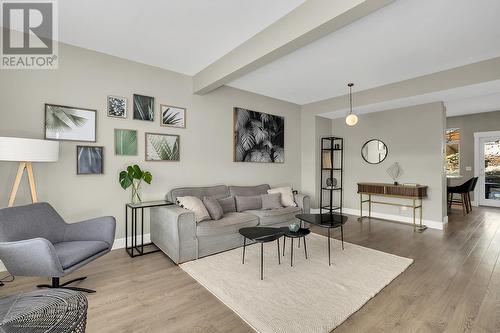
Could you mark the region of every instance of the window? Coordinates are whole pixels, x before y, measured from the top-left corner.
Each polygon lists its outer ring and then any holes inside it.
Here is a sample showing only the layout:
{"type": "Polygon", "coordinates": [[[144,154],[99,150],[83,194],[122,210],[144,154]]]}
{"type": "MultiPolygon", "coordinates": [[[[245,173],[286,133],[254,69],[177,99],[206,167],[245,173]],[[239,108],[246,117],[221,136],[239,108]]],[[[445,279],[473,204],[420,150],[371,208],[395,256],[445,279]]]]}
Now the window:
{"type": "Polygon", "coordinates": [[[447,174],[459,174],[460,170],[460,131],[458,128],[446,129],[446,170],[447,174]]]}

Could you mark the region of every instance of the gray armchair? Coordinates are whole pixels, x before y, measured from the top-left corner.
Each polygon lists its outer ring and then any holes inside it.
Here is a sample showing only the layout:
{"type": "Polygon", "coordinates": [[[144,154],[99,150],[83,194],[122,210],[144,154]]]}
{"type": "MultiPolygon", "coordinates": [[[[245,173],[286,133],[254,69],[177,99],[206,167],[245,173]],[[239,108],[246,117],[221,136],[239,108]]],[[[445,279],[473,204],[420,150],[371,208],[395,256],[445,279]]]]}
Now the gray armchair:
{"type": "Polygon", "coordinates": [[[37,287],[63,288],[87,292],[96,292],[89,289],[66,286],[73,282],[84,280],[87,277],[82,277],[60,284],[59,279],[107,253],[111,250],[114,240],[116,223],[114,217],[108,216],[71,224],[66,223],[58,213],[47,203],[37,203],[29,205],[0,209],[0,258],[11,275],[18,276],[35,276],[52,277],[52,285],[41,285],[37,287]]]}

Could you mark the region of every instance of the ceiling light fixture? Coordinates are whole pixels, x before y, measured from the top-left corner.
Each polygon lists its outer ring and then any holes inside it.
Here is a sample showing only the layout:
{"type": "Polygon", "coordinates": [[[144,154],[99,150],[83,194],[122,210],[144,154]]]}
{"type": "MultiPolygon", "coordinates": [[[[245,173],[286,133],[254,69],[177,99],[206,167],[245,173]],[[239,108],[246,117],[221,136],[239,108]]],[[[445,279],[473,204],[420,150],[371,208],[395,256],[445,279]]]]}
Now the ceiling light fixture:
{"type": "Polygon", "coordinates": [[[347,115],[345,120],[347,125],[353,127],[351,126],[355,126],[358,122],[358,116],[354,114],[353,115],[352,88],[354,85],[354,83],[349,83],[348,85],[349,89],[349,93],[350,109],[349,114],[347,115]]]}

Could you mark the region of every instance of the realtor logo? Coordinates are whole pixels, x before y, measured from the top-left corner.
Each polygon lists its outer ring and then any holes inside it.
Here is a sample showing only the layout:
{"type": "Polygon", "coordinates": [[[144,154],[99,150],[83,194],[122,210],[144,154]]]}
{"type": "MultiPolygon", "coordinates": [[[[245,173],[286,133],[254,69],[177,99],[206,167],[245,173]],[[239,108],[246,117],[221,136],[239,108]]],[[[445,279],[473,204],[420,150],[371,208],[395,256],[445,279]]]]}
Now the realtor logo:
{"type": "Polygon", "coordinates": [[[56,69],[58,65],[57,44],[57,26],[56,5],[55,0],[33,0],[28,2],[20,1],[1,1],[2,35],[2,46],[0,68],[5,69],[56,69]]]}

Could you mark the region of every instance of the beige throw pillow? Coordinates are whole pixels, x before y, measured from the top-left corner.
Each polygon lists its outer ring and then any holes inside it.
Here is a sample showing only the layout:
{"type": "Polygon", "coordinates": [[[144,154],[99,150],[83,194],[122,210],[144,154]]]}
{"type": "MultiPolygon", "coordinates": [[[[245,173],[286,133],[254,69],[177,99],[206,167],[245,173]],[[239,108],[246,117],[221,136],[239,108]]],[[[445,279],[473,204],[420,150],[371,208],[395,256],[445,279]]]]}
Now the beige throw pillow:
{"type": "Polygon", "coordinates": [[[267,192],[270,194],[276,193],[280,193],[281,195],[281,202],[282,206],[286,207],[290,207],[290,206],[294,207],[298,205],[295,203],[293,193],[291,187],[279,187],[281,188],[277,188],[269,189],[267,192]]]}
{"type": "Polygon", "coordinates": [[[206,208],[203,203],[199,198],[192,196],[186,196],[182,197],[177,197],[177,204],[182,207],[186,209],[194,212],[195,216],[196,222],[200,222],[206,220],[210,220],[210,216],[206,208]]]}

